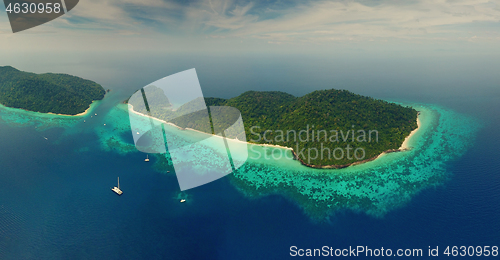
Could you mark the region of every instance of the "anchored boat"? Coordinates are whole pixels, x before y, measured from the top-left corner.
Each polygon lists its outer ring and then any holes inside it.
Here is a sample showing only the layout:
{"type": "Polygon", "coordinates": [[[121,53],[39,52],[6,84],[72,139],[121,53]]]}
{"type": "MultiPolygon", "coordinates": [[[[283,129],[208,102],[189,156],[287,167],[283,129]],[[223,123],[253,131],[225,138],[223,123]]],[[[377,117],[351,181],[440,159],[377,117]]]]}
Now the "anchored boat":
{"type": "Polygon", "coordinates": [[[118,184],[117,188],[116,186],[110,189],[118,195],[122,195],[123,191],[122,193],[122,190],[120,190],[119,185],[119,176],[118,179],[118,184]]]}

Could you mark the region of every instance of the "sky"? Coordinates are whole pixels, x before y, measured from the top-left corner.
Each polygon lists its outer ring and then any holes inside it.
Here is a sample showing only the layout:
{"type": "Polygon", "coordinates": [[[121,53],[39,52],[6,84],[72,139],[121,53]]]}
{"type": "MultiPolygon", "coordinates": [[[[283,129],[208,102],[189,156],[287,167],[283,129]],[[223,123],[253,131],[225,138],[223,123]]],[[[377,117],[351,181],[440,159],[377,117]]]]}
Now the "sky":
{"type": "Polygon", "coordinates": [[[195,1],[173,0],[80,0],[79,4],[67,14],[53,21],[13,35],[4,9],[0,9],[0,52],[27,52],[76,51],[201,52],[207,53],[234,52],[252,53],[269,52],[298,53],[315,52],[339,53],[347,51],[367,50],[371,52],[397,50],[408,53],[432,50],[463,52],[498,52],[500,41],[500,0],[409,0],[405,1],[389,0],[333,1],[309,0],[259,0],[255,1],[237,0],[199,0],[195,1]]]}
{"type": "Polygon", "coordinates": [[[5,10],[0,8],[0,66],[11,65],[21,70],[39,73],[54,72],[71,74],[98,82],[106,88],[121,89],[128,95],[156,80],[187,69],[196,68],[204,94],[208,96],[231,98],[249,90],[278,90],[300,96],[317,89],[346,89],[359,94],[388,99],[421,97],[426,101],[442,100],[442,92],[452,99],[461,96],[472,98],[500,97],[500,0],[409,0],[405,1],[387,0],[335,1],[307,0],[259,0],[255,1],[237,0],[139,0],[80,0],[79,4],[64,16],[37,27],[13,34],[5,10]]]}

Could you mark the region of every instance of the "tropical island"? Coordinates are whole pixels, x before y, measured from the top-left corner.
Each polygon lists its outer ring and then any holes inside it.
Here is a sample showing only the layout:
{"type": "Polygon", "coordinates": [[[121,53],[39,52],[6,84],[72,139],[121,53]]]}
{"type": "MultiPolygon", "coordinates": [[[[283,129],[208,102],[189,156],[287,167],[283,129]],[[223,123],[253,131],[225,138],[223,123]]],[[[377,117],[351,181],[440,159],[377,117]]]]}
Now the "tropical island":
{"type": "MultiPolygon", "coordinates": [[[[341,90],[330,89],[313,92],[301,97],[296,97],[287,93],[274,91],[259,92],[249,91],[231,99],[213,98],[205,98],[206,106],[228,106],[236,108],[240,111],[243,120],[247,142],[257,144],[279,146],[291,148],[295,159],[300,160],[306,166],[318,168],[341,168],[375,159],[382,153],[401,151],[402,143],[418,126],[417,121],[418,113],[415,109],[341,90]]],[[[142,96],[136,96],[126,101],[133,106],[133,110],[176,125],[182,128],[189,128],[212,134],[212,128],[203,123],[202,117],[207,114],[207,110],[199,108],[201,102],[194,100],[174,110],[160,88],[148,86],[148,105],[156,108],[150,111],[147,104],[141,106],[142,96]],[[193,113],[188,113],[184,111],[198,111],[193,113]]],[[[230,125],[216,126],[212,124],[214,129],[225,129],[230,125]]],[[[226,122],[235,122],[237,118],[229,118],[226,122]]]]}
{"type": "Polygon", "coordinates": [[[10,66],[4,66],[0,68],[0,104],[9,107],[22,109],[35,112],[61,114],[66,115],[74,115],[83,114],[89,107],[92,101],[104,99],[105,91],[102,86],[92,81],[65,74],[56,74],[52,73],[38,74],[21,71],[10,66]]]}

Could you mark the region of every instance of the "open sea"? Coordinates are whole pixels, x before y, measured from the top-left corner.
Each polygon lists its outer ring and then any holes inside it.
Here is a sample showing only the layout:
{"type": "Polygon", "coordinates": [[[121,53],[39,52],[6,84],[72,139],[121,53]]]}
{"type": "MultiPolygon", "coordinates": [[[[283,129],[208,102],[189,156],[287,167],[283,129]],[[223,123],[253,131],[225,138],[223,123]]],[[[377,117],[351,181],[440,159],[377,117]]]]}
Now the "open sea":
{"type": "MultiPolygon", "coordinates": [[[[103,101],[97,102],[86,117],[66,117],[41,114],[0,107],[0,259],[291,259],[290,246],[305,249],[327,246],[341,249],[360,246],[376,249],[423,249],[423,258],[428,258],[428,249],[439,247],[439,257],[447,257],[443,254],[446,246],[500,246],[500,77],[487,72],[460,73],[465,69],[453,61],[416,60],[404,69],[415,72],[392,76],[389,72],[402,66],[398,63],[385,68],[376,68],[362,80],[353,73],[334,76],[322,70],[315,70],[306,65],[277,68],[272,61],[263,65],[275,73],[264,73],[264,68],[258,67],[259,61],[250,59],[245,66],[237,67],[226,82],[219,73],[203,73],[212,69],[209,62],[186,61],[179,65],[165,65],[166,70],[156,66],[137,78],[127,78],[127,71],[137,70],[142,64],[121,68],[120,73],[97,74],[93,79],[91,70],[79,70],[80,66],[91,67],[84,62],[64,69],[53,65],[50,70],[75,74],[93,80],[112,90],[103,101]],[[250,160],[235,173],[200,187],[181,192],[171,165],[161,164],[159,156],[150,156],[152,162],[144,163],[145,154],[134,149],[128,115],[121,102],[138,89],[152,81],[191,67],[196,67],[204,93],[208,96],[231,97],[248,90],[279,90],[300,96],[316,89],[339,88],[416,107],[423,111],[423,129],[413,140],[413,152],[390,154],[367,164],[336,171],[314,170],[303,167],[296,162],[250,160]],[[109,190],[115,184],[118,175],[124,195],[117,196],[109,190]],[[244,75],[241,81],[235,79],[247,69],[254,75],[264,75],[259,79],[244,75]],[[291,73],[293,79],[280,80],[291,73]],[[305,88],[307,81],[316,87],[305,88]],[[186,198],[187,203],[179,203],[179,198],[186,198]],[[425,70],[418,69],[426,66],[436,66],[425,70]],[[299,76],[293,71],[304,71],[299,76]]],[[[336,67],[327,61],[322,61],[322,65],[336,67]]],[[[226,61],[224,68],[231,67],[232,62],[226,61]]],[[[357,65],[354,60],[344,68],[357,65]]],[[[22,71],[31,69],[17,65],[22,71]]]]}

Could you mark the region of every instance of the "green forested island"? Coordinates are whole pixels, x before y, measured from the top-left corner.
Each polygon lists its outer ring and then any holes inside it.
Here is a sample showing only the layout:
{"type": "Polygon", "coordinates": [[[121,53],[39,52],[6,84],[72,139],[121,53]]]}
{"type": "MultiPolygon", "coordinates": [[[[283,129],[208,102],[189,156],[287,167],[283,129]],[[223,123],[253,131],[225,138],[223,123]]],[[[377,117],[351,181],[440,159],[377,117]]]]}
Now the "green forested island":
{"type": "Polygon", "coordinates": [[[38,112],[47,113],[49,112],[58,114],[75,115],[84,112],[94,100],[100,100],[105,96],[105,91],[102,86],[92,81],[65,74],[56,74],[52,73],[38,74],[20,71],[10,66],[0,67],[0,104],[8,107],[17,108],[38,112]]]}
{"type": "MultiPolygon", "coordinates": [[[[417,126],[417,111],[410,107],[406,107],[385,101],[355,94],[348,91],[331,89],[327,90],[315,91],[299,98],[283,92],[270,91],[266,92],[248,91],[236,97],[228,99],[214,98],[205,98],[206,106],[230,106],[236,108],[241,112],[246,134],[246,140],[251,143],[279,145],[288,147],[293,149],[296,155],[304,164],[315,167],[332,166],[336,168],[373,158],[386,151],[394,151],[400,148],[404,140],[417,126]]],[[[200,119],[206,111],[200,111],[176,118],[177,114],[187,107],[192,107],[200,102],[190,102],[173,111],[167,98],[161,94],[161,90],[150,89],[153,99],[150,103],[164,104],[160,108],[150,112],[152,116],[175,124],[181,127],[188,127],[203,131],[206,127],[210,133],[210,126],[205,126],[200,119]]],[[[146,107],[134,106],[134,110],[142,113],[146,112],[146,107]]],[[[224,129],[228,126],[214,126],[214,128],[224,129]]],[[[130,98],[129,104],[139,103],[130,98]]]]}

